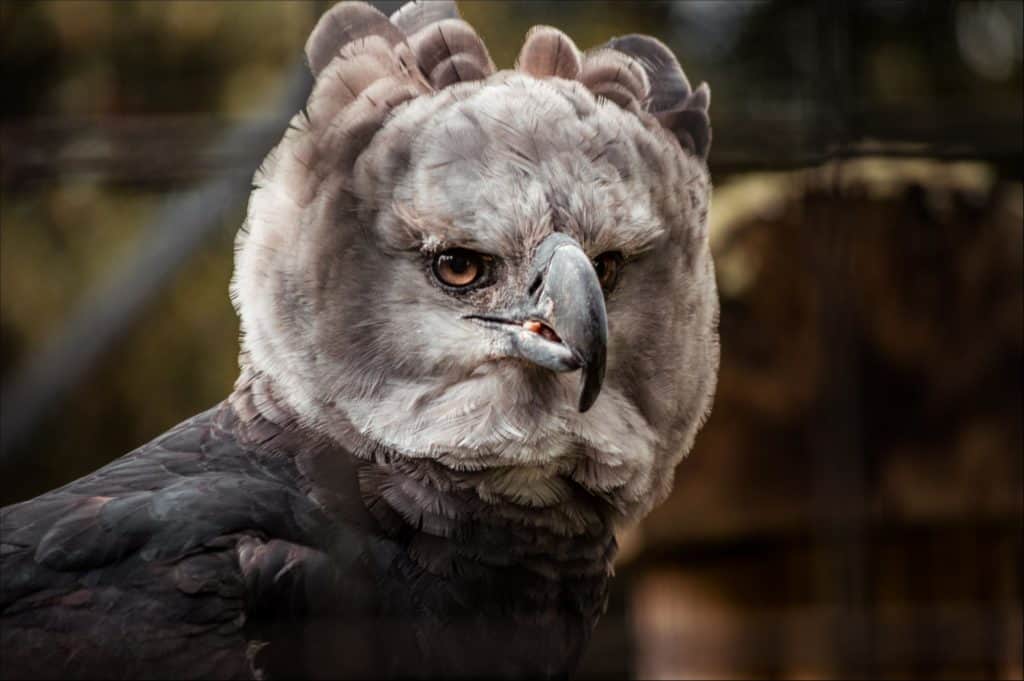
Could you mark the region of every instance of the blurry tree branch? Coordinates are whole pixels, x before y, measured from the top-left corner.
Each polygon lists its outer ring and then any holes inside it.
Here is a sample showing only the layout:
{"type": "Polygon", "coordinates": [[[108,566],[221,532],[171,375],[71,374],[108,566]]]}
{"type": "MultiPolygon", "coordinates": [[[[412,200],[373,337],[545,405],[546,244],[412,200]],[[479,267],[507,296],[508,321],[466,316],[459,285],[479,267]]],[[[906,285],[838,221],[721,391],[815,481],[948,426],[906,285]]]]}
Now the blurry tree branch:
{"type": "MultiPolygon", "coordinates": [[[[200,186],[170,196],[141,235],[139,251],[105,282],[89,293],[49,343],[27,359],[2,388],[0,396],[0,465],[20,454],[17,447],[114,344],[199,247],[220,226],[222,217],[249,197],[253,172],[282,134],[291,117],[305,104],[313,82],[303,56],[290,68],[278,100],[266,116],[226,129],[208,119],[156,118],[122,118],[82,121],[59,120],[18,122],[5,121],[0,137],[3,154],[0,175],[2,190],[8,192],[22,180],[85,173],[97,174],[104,180],[136,182],[204,179],[200,186]]],[[[400,8],[403,0],[375,0],[372,4],[387,15],[400,8]]],[[[320,0],[310,6],[316,18],[334,2],[320,0]]]]}
{"type": "MultiPolygon", "coordinates": [[[[141,235],[138,252],[97,289],[89,293],[49,344],[30,357],[3,388],[0,424],[0,457],[9,461],[17,445],[76,384],[99,357],[103,355],[211,233],[221,225],[221,217],[244,201],[250,192],[252,174],[270,148],[278,141],[292,115],[305,104],[312,81],[304,61],[292,66],[278,101],[267,118],[245,123],[226,133],[209,154],[216,159],[232,159],[196,188],[170,196],[141,235]]],[[[74,144],[69,155],[54,154],[41,139],[61,140],[51,125],[33,133],[23,126],[4,127],[4,183],[22,167],[40,168],[40,159],[48,159],[50,175],[74,172],[84,164],[75,161],[74,144]]],[[[168,168],[175,167],[175,154],[183,140],[163,123],[164,131],[154,130],[153,124],[141,123],[124,128],[129,131],[124,149],[139,159],[153,158],[153,163],[168,168]]],[[[86,159],[104,158],[135,173],[139,165],[125,162],[124,156],[109,155],[110,145],[81,144],[86,159]]],[[[124,120],[88,133],[99,137],[116,136],[124,120]]],[[[73,123],[62,139],[78,139],[73,123]]]]}

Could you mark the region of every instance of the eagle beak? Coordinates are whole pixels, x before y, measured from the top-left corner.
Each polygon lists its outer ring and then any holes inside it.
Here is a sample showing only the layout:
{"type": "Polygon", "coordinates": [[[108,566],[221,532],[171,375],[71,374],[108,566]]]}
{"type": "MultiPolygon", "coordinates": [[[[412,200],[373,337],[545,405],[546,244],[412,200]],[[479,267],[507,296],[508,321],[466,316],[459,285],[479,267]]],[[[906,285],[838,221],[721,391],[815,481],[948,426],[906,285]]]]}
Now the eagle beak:
{"type": "Polygon", "coordinates": [[[567,235],[557,232],[547,237],[536,250],[530,268],[528,299],[514,309],[495,315],[466,315],[471,319],[504,329],[502,348],[509,354],[525,359],[541,367],[560,372],[581,370],[581,383],[578,410],[583,413],[593,405],[601,391],[605,370],[608,329],[604,295],[594,266],[576,241],[567,235]]]}

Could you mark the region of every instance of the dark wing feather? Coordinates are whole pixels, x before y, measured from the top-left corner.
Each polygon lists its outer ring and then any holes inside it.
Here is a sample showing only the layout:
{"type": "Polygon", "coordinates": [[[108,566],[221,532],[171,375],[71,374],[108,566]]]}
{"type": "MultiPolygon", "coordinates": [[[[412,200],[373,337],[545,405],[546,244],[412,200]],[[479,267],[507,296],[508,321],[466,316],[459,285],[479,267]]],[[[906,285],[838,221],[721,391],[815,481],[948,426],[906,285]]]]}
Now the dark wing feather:
{"type": "Polygon", "coordinates": [[[124,678],[151,676],[249,678],[254,673],[251,643],[257,639],[263,658],[271,647],[276,655],[291,657],[294,671],[302,669],[302,661],[260,621],[302,616],[323,607],[345,608],[334,596],[352,587],[353,576],[342,574],[360,552],[358,535],[333,521],[300,490],[300,475],[292,459],[257,453],[239,445],[231,431],[232,412],[224,406],[191,419],[162,437],[89,476],[36,499],[1,509],[2,542],[0,554],[0,642],[3,652],[2,676],[124,678]]]}

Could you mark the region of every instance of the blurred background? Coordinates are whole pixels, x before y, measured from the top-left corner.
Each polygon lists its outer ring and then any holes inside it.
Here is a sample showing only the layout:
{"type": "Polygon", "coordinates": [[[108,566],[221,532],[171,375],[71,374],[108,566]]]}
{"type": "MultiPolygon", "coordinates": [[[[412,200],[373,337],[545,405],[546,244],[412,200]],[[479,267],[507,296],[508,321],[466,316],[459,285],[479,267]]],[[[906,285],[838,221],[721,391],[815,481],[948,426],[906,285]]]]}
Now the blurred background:
{"type": "MultiPolygon", "coordinates": [[[[528,27],[541,22],[563,28],[583,49],[632,31],[654,34],[672,47],[694,84],[707,80],[713,90],[711,171],[716,187],[710,220],[721,296],[722,369],[713,415],[677,474],[675,493],[641,525],[623,534],[614,596],[579,676],[658,678],[1022,678],[1022,240],[1022,2],[460,2],[500,67],[510,67],[528,27]]],[[[0,181],[0,383],[2,390],[0,504],[24,500],[89,472],[225,397],[235,379],[238,325],[227,295],[234,235],[242,220],[252,172],[309,92],[301,47],[327,2],[75,2],[2,3],[3,97],[0,181]]],[[[377,2],[387,12],[401,3],[377,2]]]]}

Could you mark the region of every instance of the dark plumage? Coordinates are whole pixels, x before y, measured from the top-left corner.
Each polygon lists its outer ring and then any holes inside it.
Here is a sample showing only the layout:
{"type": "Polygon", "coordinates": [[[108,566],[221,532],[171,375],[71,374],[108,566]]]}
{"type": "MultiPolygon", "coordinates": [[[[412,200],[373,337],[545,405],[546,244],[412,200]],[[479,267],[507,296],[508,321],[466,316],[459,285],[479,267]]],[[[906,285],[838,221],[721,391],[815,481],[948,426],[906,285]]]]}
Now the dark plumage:
{"type": "Polygon", "coordinates": [[[237,251],[231,295],[242,322],[241,375],[229,399],[87,477],[1,512],[0,525],[0,677],[207,678],[390,676],[564,676],[573,669],[604,606],[618,525],[636,521],[669,492],[674,467],[690,448],[710,405],[718,372],[717,296],[707,236],[709,91],[692,89],[671,52],[651,37],[629,36],[582,54],[565,34],[546,26],[530,31],[514,71],[496,71],[485,45],[449,2],[408,5],[390,19],[363,3],[340,3],[322,17],[305,46],[316,82],[307,106],[259,170],[237,251]]]}
{"type": "Polygon", "coordinates": [[[179,425],[161,437],[88,476],[31,501],[3,508],[3,589],[0,593],[2,673],[5,678],[209,678],[381,676],[562,676],[571,669],[603,605],[614,539],[595,513],[586,524],[585,542],[536,528],[526,531],[513,517],[477,521],[488,513],[467,480],[453,480],[442,496],[458,512],[441,539],[431,533],[431,503],[415,517],[402,517],[410,499],[419,500],[432,464],[390,464],[365,462],[317,435],[259,416],[253,404],[254,384],[248,383],[227,401],[179,425]]]}

